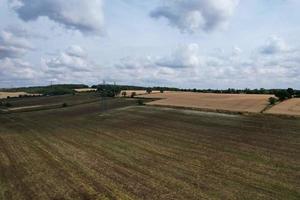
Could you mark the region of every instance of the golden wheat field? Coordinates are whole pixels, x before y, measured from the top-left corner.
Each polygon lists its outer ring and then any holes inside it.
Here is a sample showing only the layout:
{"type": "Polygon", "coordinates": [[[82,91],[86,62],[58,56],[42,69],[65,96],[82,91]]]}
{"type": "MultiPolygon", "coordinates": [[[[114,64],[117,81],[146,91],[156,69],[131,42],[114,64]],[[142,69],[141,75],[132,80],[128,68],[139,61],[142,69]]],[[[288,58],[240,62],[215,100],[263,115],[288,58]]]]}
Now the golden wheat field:
{"type": "Polygon", "coordinates": [[[239,112],[243,112],[258,113],[265,109],[268,104],[268,99],[273,95],[261,95],[239,94],[221,94],[203,93],[181,92],[166,92],[162,93],[155,93],[147,95],[143,95],[140,97],[149,98],[159,98],[159,100],[148,103],[148,105],[169,106],[200,109],[215,110],[230,111],[239,112]]]}
{"type": "Polygon", "coordinates": [[[19,97],[21,95],[38,96],[40,95],[38,94],[31,94],[24,92],[0,92],[0,99],[4,99],[8,97],[19,97]]]}
{"type": "Polygon", "coordinates": [[[299,115],[300,117],[300,100],[299,98],[295,98],[283,102],[273,107],[265,113],[276,114],[293,115],[299,115]]]}

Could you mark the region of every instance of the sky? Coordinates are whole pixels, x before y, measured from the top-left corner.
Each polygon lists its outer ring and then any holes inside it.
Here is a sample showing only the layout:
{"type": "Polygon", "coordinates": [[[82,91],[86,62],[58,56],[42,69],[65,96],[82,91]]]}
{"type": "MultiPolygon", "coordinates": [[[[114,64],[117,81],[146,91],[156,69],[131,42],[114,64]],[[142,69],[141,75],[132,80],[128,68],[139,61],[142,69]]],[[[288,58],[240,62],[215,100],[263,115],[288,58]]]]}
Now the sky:
{"type": "Polygon", "coordinates": [[[68,83],[76,83],[92,85],[100,83],[104,80],[111,83],[145,86],[166,86],[184,88],[217,88],[221,89],[232,88],[286,88],[291,87],[300,89],[300,1],[294,0],[143,0],[0,0],[0,88],[41,85],[68,83]]]}

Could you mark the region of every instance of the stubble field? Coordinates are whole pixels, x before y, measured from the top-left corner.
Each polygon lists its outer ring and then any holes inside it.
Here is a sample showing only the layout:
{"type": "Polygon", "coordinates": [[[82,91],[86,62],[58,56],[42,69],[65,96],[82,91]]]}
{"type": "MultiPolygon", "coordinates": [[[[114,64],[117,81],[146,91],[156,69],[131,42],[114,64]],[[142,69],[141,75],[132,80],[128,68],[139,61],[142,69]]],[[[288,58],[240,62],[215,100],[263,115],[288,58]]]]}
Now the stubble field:
{"type": "Polygon", "coordinates": [[[140,106],[136,106],[135,100],[115,99],[102,103],[98,102],[65,108],[43,111],[0,115],[0,199],[6,200],[13,199],[147,199],[284,199],[300,199],[300,124],[299,120],[285,119],[268,116],[261,117],[230,115],[140,106]]]}
{"type": "Polygon", "coordinates": [[[290,99],[283,102],[273,107],[269,110],[268,109],[267,113],[274,114],[292,115],[296,116],[300,116],[300,98],[293,98],[295,99],[290,99]]]}
{"type": "Polygon", "coordinates": [[[166,106],[176,107],[191,108],[201,109],[215,111],[224,111],[243,112],[258,113],[264,110],[268,105],[268,99],[274,95],[260,95],[238,94],[222,94],[204,93],[182,92],[166,92],[162,93],[158,93],[140,96],[146,98],[160,98],[160,100],[155,101],[148,103],[149,105],[166,106]]]}

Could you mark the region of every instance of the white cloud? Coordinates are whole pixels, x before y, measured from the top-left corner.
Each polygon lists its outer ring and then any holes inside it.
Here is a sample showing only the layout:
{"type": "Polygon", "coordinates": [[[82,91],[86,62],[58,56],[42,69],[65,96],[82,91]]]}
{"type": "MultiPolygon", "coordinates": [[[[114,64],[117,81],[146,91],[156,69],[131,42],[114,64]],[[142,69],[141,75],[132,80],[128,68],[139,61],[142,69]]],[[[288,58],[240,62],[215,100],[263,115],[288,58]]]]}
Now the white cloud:
{"type": "Polygon", "coordinates": [[[231,87],[248,87],[257,88],[264,87],[268,88],[279,87],[295,87],[295,84],[300,77],[300,50],[288,51],[278,51],[278,53],[267,56],[261,54],[259,50],[253,56],[247,55],[238,47],[234,47],[232,51],[225,52],[216,51],[213,53],[203,54],[200,50],[200,45],[192,43],[187,45],[180,46],[169,55],[161,57],[129,58],[123,59],[115,66],[117,74],[121,74],[122,80],[144,83],[160,83],[172,85],[176,85],[180,87],[190,86],[207,88],[208,87],[222,88],[231,87]]]}
{"type": "Polygon", "coordinates": [[[27,39],[21,35],[18,35],[13,32],[5,31],[0,31],[0,59],[11,58],[18,58],[24,55],[28,52],[34,49],[33,48],[33,47],[27,39]]]}
{"type": "Polygon", "coordinates": [[[52,20],[60,24],[65,26],[66,28],[78,30],[84,33],[101,33],[103,30],[104,22],[103,9],[102,11],[103,4],[103,0],[89,0],[85,1],[81,0],[21,0],[10,0],[12,8],[13,8],[21,19],[25,21],[31,21],[36,20],[41,17],[47,17],[52,20]]]}
{"type": "Polygon", "coordinates": [[[44,61],[48,68],[48,70],[57,73],[61,73],[63,74],[69,72],[67,73],[74,72],[82,72],[91,71],[93,67],[93,64],[88,60],[87,53],[79,46],[74,45],[67,48],[67,50],[59,53],[58,55],[51,57],[53,58],[44,59],[44,61]]]}
{"type": "Polygon", "coordinates": [[[282,53],[288,51],[289,49],[288,45],[286,44],[284,40],[274,35],[272,36],[270,36],[270,37],[264,45],[260,48],[260,52],[263,54],[273,54],[282,53]]]}
{"type": "Polygon", "coordinates": [[[179,29],[183,32],[195,32],[199,30],[209,31],[217,28],[221,28],[226,27],[230,18],[233,14],[236,7],[238,6],[239,0],[188,0],[190,1],[182,0],[166,0],[164,4],[152,11],[150,15],[155,18],[160,18],[162,17],[167,19],[171,25],[179,29]]]}
{"type": "Polygon", "coordinates": [[[49,58],[42,58],[41,65],[43,69],[43,75],[46,80],[56,81],[61,83],[68,82],[75,82],[73,83],[80,82],[91,83],[94,81],[99,80],[97,76],[99,76],[99,70],[96,66],[96,64],[91,61],[88,56],[87,52],[78,45],[74,45],[69,47],[65,50],[49,58]]]}
{"type": "Polygon", "coordinates": [[[12,83],[16,83],[21,80],[22,81],[29,80],[33,81],[37,77],[41,76],[41,72],[33,67],[31,64],[20,59],[4,58],[6,59],[0,60],[0,78],[1,76],[0,84],[5,84],[2,82],[12,83]]]}
{"type": "Polygon", "coordinates": [[[164,58],[159,59],[156,63],[157,65],[165,67],[176,68],[182,68],[195,67],[201,65],[201,61],[202,61],[200,54],[200,47],[198,44],[192,43],[191,44],[185,45],[178,48],[169,56],[164,58]]]}

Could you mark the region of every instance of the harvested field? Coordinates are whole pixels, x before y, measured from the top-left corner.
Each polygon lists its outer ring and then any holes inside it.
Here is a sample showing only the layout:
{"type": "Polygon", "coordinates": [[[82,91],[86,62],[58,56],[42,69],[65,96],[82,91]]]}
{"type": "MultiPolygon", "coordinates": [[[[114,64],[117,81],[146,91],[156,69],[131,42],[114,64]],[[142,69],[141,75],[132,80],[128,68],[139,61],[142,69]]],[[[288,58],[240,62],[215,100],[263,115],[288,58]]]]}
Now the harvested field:
{"type": "Polygon", "coordinates": [[[262,111],[268,104],[268,100],[272,95],[233,94],[221,94],[203,93],[181,92],[166,92],[162,93],[158,93],[139,96],[146,98],[158,98],[161,100],[154,101],[147,104],[149,105],[168,106],[175,107],[194,108],[199,109],[216,111],[219,110],[224,111],[243,112],[258,113],[262,111]]]}
{"type": "Polygon", "coordinates": [[[279,104],[274,106],[269,110],[265,113],[275,114],[292,115],[296,116],[300,116],[300,98],[293,98],[295,99],[290,99],[280,103],[279,104]]]}
{"type": "Polygon", "coordinates": [[[19,97],[20,95],[35,96],[41,96],[38,94],[31,94],[24,92],[0,92],[0,99],[6,99],[7,97],[11,97],[11,98],[15,97],[19,97]]]}
{"type": "Polygon", "coordinates": [[[202,199],[300,199],[300,131],[300,120],[282,119],[270,116],[261,117],[230,115],[139,106],[135,106],[135,100],[119,99],[108,100],[104,111],[102,104],[98,102],[61,109],[4,115],[0,115],[0,200],[16,199],[20,200],[59,199],[202,199]]]}
{"type": "Polygon", "coordinates": [[[94,88],[82,88],[80,89],[75,89],[75,92],[80,92],[78,93],[85,92],[93,92],[98,90],[94,88]]]}
{"type": "MultiPolygon", "coordinates": [[[[133,92],[137,93],[135,94],[139,96],[140,95],[146,95],[147,94],[146,90],[122,90],[120,94],[120,96],[122,96],[122,92],[126,92],[126,96],[129,97],[130,97],[133,92]]],[[[152,91],[152,94],[155,94],[161,92],[159,91],[152,91]]]]}
{"type": "Polygon", "coordinates": [[[25,107],[36,106],[43,106],[59,104],[66,103],[69,105],[74,105],[82,103],[89,102],[97,101],[101,98],[98,94],[94,93],[84,93],[80,94],[73,95],[50,96],[31,97],[23,98],[10,99],[2,100],[3,103],[9,103],[13,106],[11,108],[25,107]]]}

